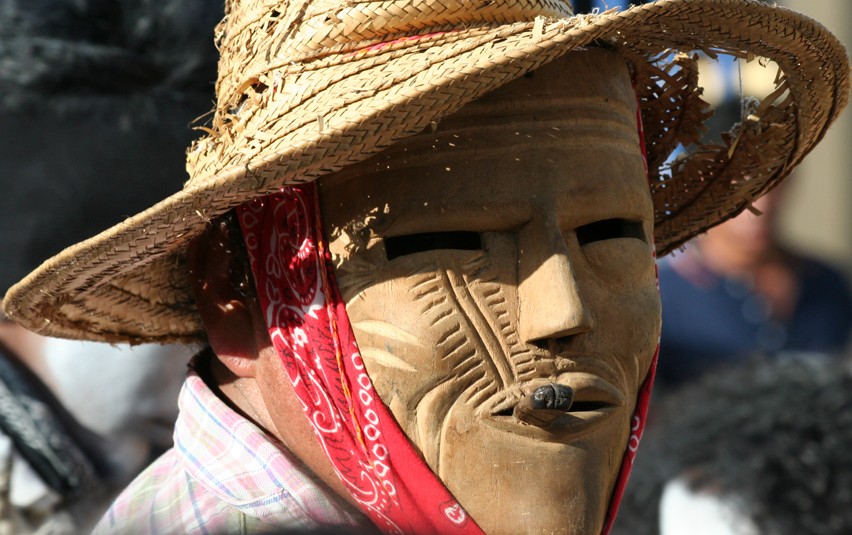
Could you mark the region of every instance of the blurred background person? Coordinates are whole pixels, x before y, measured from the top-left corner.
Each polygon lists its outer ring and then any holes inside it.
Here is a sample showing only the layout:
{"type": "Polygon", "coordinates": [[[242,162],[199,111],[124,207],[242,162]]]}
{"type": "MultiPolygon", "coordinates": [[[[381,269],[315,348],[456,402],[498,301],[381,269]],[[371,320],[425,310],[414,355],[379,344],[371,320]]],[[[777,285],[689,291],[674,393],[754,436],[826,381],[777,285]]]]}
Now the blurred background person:
{"type": "MultiPolygon", "coordinates": [[[[59,250],[114,224],[179,189],[185,180],[184,151],[193,136],[189,123],[211,109],[217,56],[212,40],[213,28],[224,12],[221,0],[11,0],[0,3],[0,208],[0,293],[59,250]]],[[[132,347],[43,338],[6,321],[0,323],[0,485],[0,532],[79,533],[98,519],[112,495],[171,443],[177,395],[193,347],[147,345],[132,347]]]]}
{"type": "Polygon", "coordinates": [[[819,358],[789,355],[778,359],[756,358],[725,369],[710,370],[696,382],[663,399],[658,398],[642,444],[643,455],[638,456],[612,535],[844,535],[852,532],[852,457],[848,452],[852,437],[852,368],[849,358],[819,358]]]}
{"type": "Polygon", "coordinates": [[[755,354],[776,355],[785,351],[831,353],[838,353],[847,346],[852,330],[852,294],[843,273],[816,259],[794,252],[780,243],[776,227],[777,217],[788,189],[782,186],[754,203],[754,212],[747,211],[688,243],[683,251],[660,263],[660,284],[663,309],[663,321],[658,379],[660,386],[672,386],[696,379],[711,368],[747,358],[755,354]]]}

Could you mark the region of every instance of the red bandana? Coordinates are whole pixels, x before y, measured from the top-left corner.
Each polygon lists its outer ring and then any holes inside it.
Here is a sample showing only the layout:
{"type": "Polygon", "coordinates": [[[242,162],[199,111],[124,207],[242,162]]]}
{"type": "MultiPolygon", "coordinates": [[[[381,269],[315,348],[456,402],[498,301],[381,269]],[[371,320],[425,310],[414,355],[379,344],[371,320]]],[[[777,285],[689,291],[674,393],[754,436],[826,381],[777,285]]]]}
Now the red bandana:
{"type": "Polygon", "coordinates": [[[349,491],[376,526],[386,533],[426,534],[439,533],[482,534],[481,530],[429,468],[399,427],[395,419],[376,394],[365,368],[341,297],[333,277],[333,268],[321,229],[315,184],[287,187],[282,192],[242,205],[238,212],[260,301],[272,341],[282,360],[298,397],[325,453],[349,491]]]}
{"type": "MultiPolygon", "coordinates": [[[[286,187],[278,193],[241,205],[238,213],[257,289],[271,339],[283,362],[297,395],[325,453],[349,491],[376,526],[386,533],[425,534],[441,533],[482,534],[481,530],[462,508],[413,447],[374,390],[364,365],[335,279],[328,249],[322,231],[315,184],[286,187]]],[[[601,535],[609,534],[644,427],[657,360],[656,353],[639,394],[629,439],[601,535]]],[[[644,138],[639,120],[640,138],[644,155],[644,138]]]]}

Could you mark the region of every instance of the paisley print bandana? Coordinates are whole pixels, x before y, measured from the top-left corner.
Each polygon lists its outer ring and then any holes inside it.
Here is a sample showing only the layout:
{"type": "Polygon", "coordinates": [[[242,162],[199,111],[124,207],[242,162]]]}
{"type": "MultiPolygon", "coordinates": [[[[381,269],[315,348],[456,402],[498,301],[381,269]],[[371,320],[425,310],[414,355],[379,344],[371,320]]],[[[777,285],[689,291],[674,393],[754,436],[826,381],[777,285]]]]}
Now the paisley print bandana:
{"type": "Polygon", "coordinates": [[[295,391],[325,453],[348,490],[374,524],[386,533],[426,534],[439,533],[482,534],[481,530],[462,508],[413,447],[374,390],[355,341],[343,301],[333,277],[333,268],[321,228],[315,183],[285,188],[280,192],[245,204],[237,209],[260,302],[272,342],[282,361],[295,391]]]}

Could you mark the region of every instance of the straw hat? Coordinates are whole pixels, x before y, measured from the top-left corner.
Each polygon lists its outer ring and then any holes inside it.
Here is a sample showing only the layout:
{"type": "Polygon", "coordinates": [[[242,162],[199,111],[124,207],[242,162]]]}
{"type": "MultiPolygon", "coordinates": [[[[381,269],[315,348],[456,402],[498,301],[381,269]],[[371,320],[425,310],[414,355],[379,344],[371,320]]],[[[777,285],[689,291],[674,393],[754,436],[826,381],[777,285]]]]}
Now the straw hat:
{"type": "Polygon", "coordinates": [[[110,341],[185,341],[203,338],[203,329],[190,294],[183,254],[187,241],[202,231],[211,219],[248,200],[275,191],[283,185],[311,181],[379,151],[403,137],[418,133],[468,102],[574,49],[597,44],[616,49],[631,63],[645,127],[659,254],[665,254],[691,237],[740,212],[785,177],[814,146],[848,101],[849,65],[843,46],[818,23],[791,11],[752,0],[663,0],[623,10],[574,17],[569,5],[559,0],[309,0],[301,2],[230,0],[216,36],[221,53],[217,86],[218,105],[207,136],[193,144],[188,153],[189,180],[183,190],[119,225],[52,258],[8,292],[3,304],[7,314],[30,329],[49,335],[110,341]],[[708,114],[700,96],[692,51],[769,58],[779,65],[778,89],[754,109],[724,147],[701,146],[699,140],[708,114]],[[696,145],[696,150],[666,175],[659,169],[679,143],[696,145]]]}

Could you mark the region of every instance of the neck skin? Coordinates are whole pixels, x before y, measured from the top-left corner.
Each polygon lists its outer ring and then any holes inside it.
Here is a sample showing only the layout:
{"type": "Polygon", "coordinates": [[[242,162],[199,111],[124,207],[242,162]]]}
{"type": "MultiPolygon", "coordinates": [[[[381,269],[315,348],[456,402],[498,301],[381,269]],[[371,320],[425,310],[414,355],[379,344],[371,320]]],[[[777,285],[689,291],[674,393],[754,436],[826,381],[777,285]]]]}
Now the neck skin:
{"type": "Polygon", "coordinates": [[[220,399],[278,441],[304,463],[304,467],[315,475],[318,484],[322,484],[343,499],[354,516],[358,516],[358,506],[335,472],[313,431],[282,362],[271,341],[264,318],[248,275],[249,264],[241,245],[242,237],[224,218],[211,226],[206,232],[190,244],[187,258],[199,312],[206,329],[208,341],[215,355],[210,361],[207,384],[213,387],[220,399]]]}

